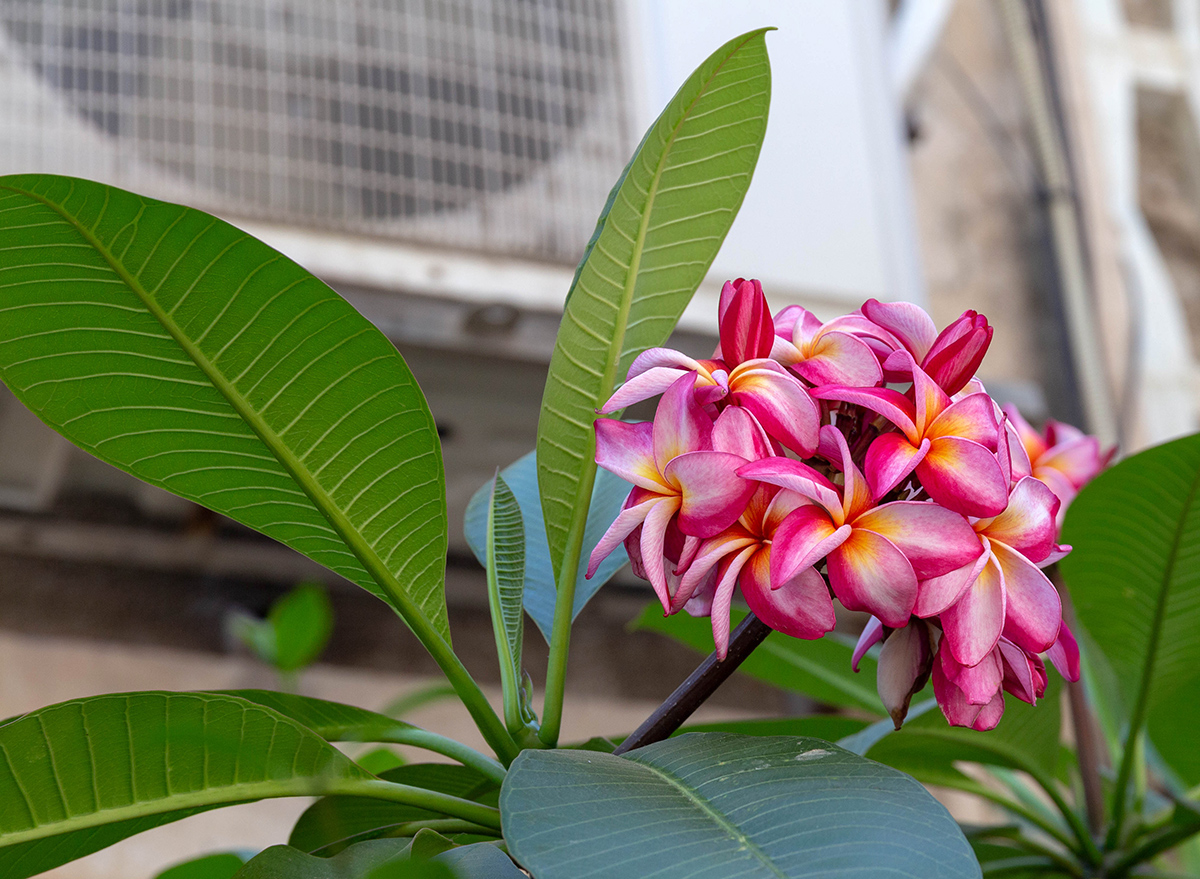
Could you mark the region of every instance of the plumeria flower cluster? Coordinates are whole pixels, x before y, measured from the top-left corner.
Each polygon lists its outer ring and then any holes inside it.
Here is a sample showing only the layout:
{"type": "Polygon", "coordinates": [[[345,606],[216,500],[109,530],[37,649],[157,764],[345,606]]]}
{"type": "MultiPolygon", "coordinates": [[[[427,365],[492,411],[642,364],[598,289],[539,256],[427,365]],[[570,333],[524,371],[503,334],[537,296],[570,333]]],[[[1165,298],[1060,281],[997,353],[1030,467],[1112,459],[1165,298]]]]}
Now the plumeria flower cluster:
{"type": "Polygon", "coordinates": [[[620,514],[591,554],[588,576],[623,542],[636,574],[651,583],[666,612],[710,616],[716,651],[724,659],[730,638],[730,605],[737,592],[763,623],[795,638],[817,639],[835,627],[834,597],[846,608],[871,615],[854,654],[855,667],[868,648],[882,641],[877,689],[898,728],[912,698],[931,678],[938,703],[950,724],[989,730],[1001,719],[1005,693],[1034,704],[1048,684],[1044,656],[1069,680],[1078,679],[1078,648],[1063,620],[1059,594],[1042,569],[1069,551],[1057,543],[1061,512],[1082,486],[1108,462],[1095,439],[1055,422],[1039,435],[1014,410],[998,407],[974,376],[994,334],[984,317],[971,310],[939,333],[930,317],[914,304],[867,301],[858,312],[824,323],[802,307],[788,306],[772,317],[759,281],[739,279],[724,285],[719,308],[719,346],[712,358],[698,361],[670,348],[649,349],[634,360],[625,382],[599,411],[603,416],[661,394],[654,421],[634,424],[603,417],[596,421],[596,462],[634,485],[620,514]]]}

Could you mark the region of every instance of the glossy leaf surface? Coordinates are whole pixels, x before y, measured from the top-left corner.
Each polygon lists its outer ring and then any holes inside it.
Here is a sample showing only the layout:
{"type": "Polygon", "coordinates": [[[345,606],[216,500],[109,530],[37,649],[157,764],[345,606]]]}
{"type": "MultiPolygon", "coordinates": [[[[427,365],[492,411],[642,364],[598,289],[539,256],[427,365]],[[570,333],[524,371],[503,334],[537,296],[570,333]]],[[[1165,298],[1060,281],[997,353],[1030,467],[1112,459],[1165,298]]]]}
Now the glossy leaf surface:
{"type": "Polygon", "coordinates": [[[747,191],[765,132],[770,95],[770,71],[763,30],[739,36],[718,49],[689,77],[648,132],[609,197],[568,294],[542,402],[537,441],[538,475],[553,568],[558,577],[570,536],[577,533],[595,474],[593,421],[597,410],[607,399],[638,353],[665,342],[720,248],[747,191]]]}
{"type": "Polygon", "coordinates": [[[1145,698],[1147,731],[1161,757],[1188,784],[1200,783],[1200,754],[1195,745],[1200,715],[1200,564],[1200,436],[1191,436],[1149,449],[1125,460],[1092,481],[1070,505],[1062,538],[1075,548],[1059,565],[1071,594],[1079,620],[1110,662],[1125,708],[1131,712],[1140,699],[1145,698]]]}
{"type": "Polygon", "coordinates": [[[279,540],[390,602],[410,622],[419,614],[448,641],[443,579],[447,543],[444,478],[435,425],[416,382],[392,343],[329,287],[282,255],[233,226],[200,211],[79,179],[30,174],[0,178],[0,378],[39,417],[83,449],[143,480],[215,510],[279,540]]]}
{"type": "MultiPolygon", "coordinates": [[[[548,642],[552,628],[556,595],[555,576],[549,553],[545,524],[538,492],[536,456],[533,451],[501,470],[501,475],[511,490],[521,509],[526,541],[523,594],[525,610],[548,642]]],[[[631,488],[630,484],[611,473],[601,470],[596,475],[584,538],[583,555],[588,556],[618,514],[631,488]]],[[[464,528],[468,544],[482,565],[487,566],[486,538],[489,483],[479,489],[469,503],[465,516],[464,528]]],[[[602,586],[628,562],[627,554],[621,545],[602,563],[593,579],[585,579],[585,565],[577,572],[573,617],[577,615],[602,586]]]]}
{"type": "Polygon", "coordinates": [[[315,733],[267,708],[229,695],[143,692],[92,697],[54,705],[16,719],[0,728],[0,873],[2,879],[23,879],[110,845],[126,837],[213,807],[270,797],[310,795],[370,777],[315,733]]]}
{"type": "Polygon", "coordinates": [[[817,739],[694,734],[659,742],[620,757],[593,752],[524,751],[513,764],[499,800],[510,853],[539,879],[625,879],[652,875],[660,879],[783,879],[787,877],[912,877],[916,879],[979,877],[979,868],[966,840],[949,814],[912,778],[817,739]]]}

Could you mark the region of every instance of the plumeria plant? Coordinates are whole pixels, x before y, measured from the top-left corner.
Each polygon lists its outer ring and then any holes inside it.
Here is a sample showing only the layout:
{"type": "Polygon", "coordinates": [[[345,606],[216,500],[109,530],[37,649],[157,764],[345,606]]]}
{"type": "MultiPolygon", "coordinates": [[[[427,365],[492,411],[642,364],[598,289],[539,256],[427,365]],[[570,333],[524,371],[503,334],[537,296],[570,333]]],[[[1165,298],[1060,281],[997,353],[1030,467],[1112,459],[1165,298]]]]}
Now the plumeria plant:
{"type": "Polygon", "coordinates": [[[827,323],[794,304],[773,315],[757,280],[731,280],[720,295],[717,350],[704,361],[661,347],[706,273],[749,187],[765,129],[771,81],[763,30],[724,44],[693,73],[650,129],[611,192],[568,294],[543,400],[536,451],[503,470],[471,500],[465,533],[486,569],[503,701],[494,707],[453,648],[444,594],[447,518],[440,448],[433,419],[404,361],[389,341],[328,287],[267,245],[207,214],[88,181],[39,174],[0,178],[0,378],[45,422],[102,460],[274,537],[376,595],[396,613],[439,666],[486,741],[487,752],[367,709],[280,692],[138,692],[78,699],[0,723],[0,879],[28,878],[141,832],[209,809],[270,797],[315,797],[286,840],[250,858],[220,854],[186,866],[189,877],[552,879],[656,877],[905,877],[1182,875],[1195,866],[1189,842],[1200,829],[1200,759],[1189,742],[1200,681],[1194,626],[1200,595],[1194,498],[1200,479],[1200,442],[1191,437],[1132,458],[1094,479],[1112,454],[1075,429],[1052,422],[1044,436],[991,398],[975,377],[994,332],[984,317],[969,311],[941,332],[918,306],[874,301],[827,323]],[[561,742],[565,671],[574,616],[626,560],[659,599],[639,623],[713,651],[644,724],[621,741],[561,742]],[[695,708],[738,668],[847,713],[680,728],[695,708]],[[961,827],[919,782],[964,789],[1008,811],[1007,824],[961,827]],[[397,764],[349,757],[334,742],[401,744],[429,751],[441,762],[397,764]],[[550,644],[544,689],[539,702],[522,661],[526,615],[550,644]],[[1062,683],[1047,662],[1068,682],[1074,735],[1060,739],[1062,683]],[[652,422],[624,422],[624,407],[658,396],[652,422]],[[1071,583],[1079,625],[1068,629],[1056,569],[1071,583]],[[836,604],[860,614],[858,642],[839,633],[836,604]]]}

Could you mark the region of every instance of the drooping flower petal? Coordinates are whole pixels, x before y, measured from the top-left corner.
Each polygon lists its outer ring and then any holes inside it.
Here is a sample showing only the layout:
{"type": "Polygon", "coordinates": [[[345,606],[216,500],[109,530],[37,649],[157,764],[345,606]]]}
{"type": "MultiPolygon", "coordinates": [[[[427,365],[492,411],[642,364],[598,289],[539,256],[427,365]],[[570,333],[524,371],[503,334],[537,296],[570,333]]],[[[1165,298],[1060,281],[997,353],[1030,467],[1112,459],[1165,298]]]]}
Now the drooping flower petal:
{"type": "Polygon", "coordinates": [[[662,499],[661,495],[643,491],[641,499],[631,504],[637,493],[636,488],[627,500],[625,506],[594,548],[591,554],[586,574],[587,579],[591,578],[604,560],[633,530],[641,525],[654,505],[662,499]]]}
{"type": "Polygon", "coordinates": [[[960,515],[930,502],[896,501],[872,509],[853,520],[854,529],[865,529],[886,537],[906,556],[919,580],[941,576],[973,562],[983,554],[981,542],[969,523],[960,515]]]}
{"type": "Polygon", "coordinates": [[[724,660],[728,651],[731,599],[744,564],[758,551],[755,547],[747,547],[735,555],[726,557],[718,567],[718,577],[711,610],[712,626],[715,648],[719,659],[724,660]]]}
{"type": "Polygon", "coordinates": [[[748,546],[759,545],[759,539],[737,524],[720,534],[702,542],[683,575],[679,586],[672,599],[670,612],[675,613],[692,598],[693,594],[709,574],[723,558],[739,553],[748,546]]]}
{"type": "Polygon", "coordinates": [[[939,614],[955,603],[976,580],[989,560],[989,553],[983,552],[978,558],[964,566],[940,576],[919,581],[918,596],[914,611],[915,615],[925,618],[939,614]]]}
{"type": "Polygon", "coordinates": [[[992,542],[992,551],[1003,570],[1006,596],[1004,635],[1018,646],[1032,653],[1047,651],[1057,639],[1062,617],[1061,601],[1055,588],[1042,571],[1025,557],[1001,543],[992,542]]]}
{"type": "Polygon", "coordinates": [[[958,663],[948,654],[942,655],[943,669],[949,678],[962,692],[969,703],[977,705],[986,705],[1000,688],[1003,680],[1003,671],[999,651],[993,648],[980,662],[973,666],[964,666],[958,663]]]}
{"type": "Polygon", "coordinates": [[[966,589],[957,602],[941,612],[940,617],[944,634],[942,644],[948,647],[953,657],[960,665],[975,666],[993,650],[1004,629],[1005,619],[1005,587],[1003,574],[993,555],[989,560],[970,588],[966,589]]]}
{"type": "Polygon", "coordinates": [[[928,452],[915,469],[922,485],[933,499],[943,506],[967,516],[996,516],[1004,510],[1008,502],[1008,486],[995,455],[979,443],[955,437],[940,437],[933,440],[928,452]]]}
{"type": "Polygon", "coordinates": [[[735,522],[742,513],[755,489],[755,484],[736,475],[736,471],[747,462],[737,455],[715,451],[698,451],[682,454],[672,459],[666,466],[663,474],[673,485],[678,486],[682,499],[682,506],[679,513],[679,527],[686,534],[704,538],[714,536],[735,522]]]}
{"type": "Polygon", "coordinates": [[[917,581],[911,565],[898,548],[883,536],[864,530],[854,529],[848,538],[827,556],[827,567],[830,584],[836,596],[847,609],[866,611],[876,616],[888,627],[899,628],[907,623],[916,600],[917,581]]]}
{"type": "Polygon", "coordinates": [[[883,624],[878,618],[871,616],[860,634],[852,655],[852,670],[857,673],[861,660],[872,646],[882,640],[883,634],[883,624]]]}
{"type": "Polygon", "coordinates": [[[1078,681],[1080,676],[1080,654],[1076,640],[1064,620],[1060,627],[1058,637],[1046,654],[1060,675],[1067,680],[1073,682],[1078,681]]]}
{"type": "Polygon", "coordinates": [[[630,483],[657,493],[669,493],[673,491],[665,482],[654,460],[653,451],[653,432],[654,426],[652,422],[627,423],[612,419],[600,419],[595,422],[596,440],[596,463],[630,483]]]}
{"type": "Polygon", "coordinates": [[[695,401],[693,390],[695,381],[695,373],[686,373],[674,382],[663,395],[658,405],[653,425],[653,438],[654,460],[660,472],[665,475],[668,462],[685,453],[711,449],[712,420],[695,401]]]}
{"type": "Polygon", "coordinates": [[[935,696],[939,706],[950,725],[972,728],[978,731],[984,731],[994,728],[1002,716],[1004,706],[1002,693],[998,692],[986,705],[979,705],[969,702],[962,690],[947,677],[942,661],[943,650],[939,649],[938,659],[934,661],[931,675],[935,696]]]}
{"type": "Polygon", "coordinates": [[[865,460],[865,475],[873,497],[881,497],[896,488],[904,478],[908,476],[929,451],[930,441],[923,438],[916,447],[901,433],[885,433],[876,438],[868,448],[865,460]]]}
{"type": "Polygon", "coordinates": [[[840,546],[851,536],[851,526],[835,527],[826,511],[815,505],[801,506],[786,517],[773,536],[771,559],[772,568],[771,579],[772,584],[783,584],[794,578],[801,571],[812,566],[840,546]]]}
{"type": "Polygon", "coordinates": [[[908,626],[893,630],[884,643],[879,660],[877,675],[877,689],[885,708],[893,720],[896,730],[900,729],[907,714],[912,696],[924,686],[932,669],[933,655],[926,626],[922,621],[912,621],[908,626]]]}
{"type": "Polygon", "coordinates": [[[836,626],[836,617],[825,580],[811,567],[802,570],[790,580],[772,589],[769,571],[773,547],[768,546],[753,555],[742,570],[740,583],[743,595],[752,612],[772,629],[797,638],[816,640],[836,626]]]}
{"type": "Polygon", "coordinates": [[[651,506],[642,525],[640,540],[641,554],[641,562],[647,579],[653,587],[664,609],[664,613],[669,613],[671,603],[670,592],[664,560],[665,537],[668,525],[678,510],[680,501],[678,497],[664,497],[651,506]]]}
{"type": "Polygon", "coordinates": [[[1004,674],[1003,685],[1005,690],[1028,704],[1035,705],[1044,689],[1044,684],[1039,688],[1040,681],[1030,655],[1006,639],[1001,637],[998,647],[1003,663],[1004,674]]]}

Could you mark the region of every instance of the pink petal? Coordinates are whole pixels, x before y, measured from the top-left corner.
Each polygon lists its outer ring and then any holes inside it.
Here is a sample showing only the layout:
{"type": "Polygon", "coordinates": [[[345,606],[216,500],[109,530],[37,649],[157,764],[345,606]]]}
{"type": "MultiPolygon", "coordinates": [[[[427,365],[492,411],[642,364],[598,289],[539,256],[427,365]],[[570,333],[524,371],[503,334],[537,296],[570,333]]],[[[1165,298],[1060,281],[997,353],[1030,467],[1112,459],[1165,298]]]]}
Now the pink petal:
{"type": "Polygon", "coordinates": [[[829,580],[836,596],[847,609],[864,611],[874,614],[888,627],[899,628],[907,624],[916,598],[917,584],[911,565],[897,547],[885,538],[872,532],[855,529],[847,540],[829,554],[827,561],[829,580]]]}
{"type": "Polygon", "coordinates": [[[769,439],[763,428],[756,419],[745,410],[736,406],[727,406],[714,423],[712,438],[713,449],[737,455],[749,461],[754,461],[771,456],[772,452],[769,439]]]}
{"type": "Polygon", "coordinates": [[[683,454],[671,460],[665,468],[664,475],[671,483],[679,487],[683,499],[679,515],[679,527],[686,534],[704,538],[714,536],[730,526],[740,517],[756,488],[755,484],[736,475],[737,469],[746,463],[743,458],[725,452],[703,451],[683,454]]]}
{"type": "Polygon", "coordinates": [[[756,553],[742,570],[740,583],[743,595],[752,612],[772,629],[796,638],[809,639],[820,638],[836,626],[836,618],[825,580],[812,568],[806,568],[777,588],[772,588],[769,573],[771,549],[770,545],[756,553]]]}
{"type": "Polygon", "coordinates": [[[731,599],[737,582],[738,576],[747,560],[757,551],[757,547],[747,547],[736,555],[725,559],[718,570],[718,579],[712,604],[711,614],[715,648],[720,660],[725,659],[728,649],[731,599]]]}
{"type": "Polygon", "coordinates": [[[1009,421],[1013,426],[1027,455],[1030,460],[1035,460],[1045,453],[1048,447],[1043,436],[1033,429],[1020,413],[1014,404],[1006,404],[1002,408],[1009,421]]]}
{"type": "Polygon", "coordinates": [[[707,378],[711,371],[706,365],[674,349],[662,347],[649,348],[636,357],[629,368],[626,378],[627,382],[653,369],[668,368],[687,372],[694,371],[707,378]]]}
{"type": "Polygon", "coordinates": [[[636,528],[641,525],[655,504],[662,500],[662,496],[650,494],[648,498],[635,505],[628,506],[620,512],[592,551],[586,574],[587,579],[591,578],[605,558],[636,528]]]}
{"type": "Polygon", "coordinates": [[[769,537],[773,535],[788,515],[797,509],[811,504],[810,499],[799,493],[786,489],[779,489],[774,486],[762,485],[763,489],[775,492],[758,522],[759,532],[769,537]]]}
{"type": "Polygon", "coordinates": [[[992,541],[1002,543],[1016,550],[1033,562],[1040,562],[1054,550],[1057,533],[1056,516],[1060,501],[1045,484],[1031,477],[1025,477],[1018,482],[1011,492],[1006,509],[983,528],[982,532],[992,541]]]}
{"type": "Polygon", "coordinates": [[[962,388],[974,375],[986,353],[992,339],[994,330],[987,322],[986,318],[973,311],[967,311],[957,320],[940,333],[922,362],[922,367],[947,393],[952,395],[962,388]]]}
{"type": "Polygon", "coordinates": [[[856,337],[841,332],[826,332],[820,336],[808,357],[794,367],[796,372],[813,385],[835,385],[857,387],[872,387],[882,381],[882,372],[878,360],[868,346],[856,337]]]}
{"type": "Polygon", "coordinates": [[[641,552],[641,561],[647,578],[655,590],[665,612],[669,612],[671,602],[664,561],[664,546],[667,527],[679,508],[679,499],[675,497],[661,499],[651,507],[642,526],[640,542],[641,552]]]}
{"type": "Polygon", "coordinates": [[[713,601],[715,597],[717,580],[718,566],[710,570],[702,582],[695,590],[691,598],[684,606],[683,610],[693,617],[706,617],[711,616],[713,601]]]}
{"type": "Polygon", "coordinates": [[[905,396],[890,388],[855,388],[836,386],[825,386],[813,389],[810,393],[814,398],[822,400],[836,400],[862,406],[883,416],[902,431],[912,443],[917,444],[921,438],[915,423],[916,416],[914,406],[905,396]]]}
{"type": "Polygon", "coordinates": [[[660,472],[666,475],[666,467],[669,461],[685,453],[711,449],[712,420],[694,400],[695,373],[686,373],[673,383],[663,395],[658,405],[654,421],[653,438],[654,459],[660,472]]]}
{"type": "Polygon", "coordinates": [[[1027,653],[1002,637],[998,645],[1004,665],[1004,678],[1003,685],[1005,690],[1025,702],[1035,706],[1039,694],[1033,666],[1027,653]]]}
{"type": "Polygon", "coordinates": [[[1080,488],[1093,478],[1102,470],[1104,465],[1098,439],[1090,436],[1081,436],[1076,439],[1059,443],[1048,450],[1037,462],[1039,467],[1047,467],[1059,471],[1076,489],[1080,488]]]}
{"type": "Polygon", "coordinates": [[[1067,680],[1074,682],[1079,680],[1080,674],[1080,653],[1076,640],[1064,620],[1060,627],[1058,638],[1046,654],[1060,675],[1067,680]]]}
{"type": "Polygon", "coordinates": [[[679,586],[672,597],[669,613],[677,613],[689,600],[711,571],[726,557],[740,552],[748,546],[759,544],[759,540],[740,527],[735,526],[727,531],[702,543],[683,575],[679,586]]]}
{"type": "Polygon", "coordinates": [[[975,666],[995,648],[1005,625],[1005,583],[999,565],[992,556],[970,588],[965,590],[958,601],[940,613],[940,618],[944,632],[943,644],[948,647],[953,657],[960,665],[975,666]]]}
{"type": "Polygon", "coordinates": [[[876,617],[871,616],[860,635],[852,655],[852,669],[855,673],[859,672],[859,664],[870,648],[880,641],[883,635],[883,625],[876,617]]]}
{"type": "Polygon", "coordinates": [[[673,494],[674,490],[664,479],[654,461],[653,452],[653,422],[627,423],[612,419],[599,419],[595,422],[596,440],[596,463],[630,483],[659,494],[673,494]]]}
{"type": "Polygon", "coordinates": [[[862,314],[875,324],[885,329],[898,338],[908,351],[920,360],[925,356],[937,337],[936,327],[929,315],[917,305],[906,302],[882,303],[874,299],[869,299],[861,308],[862,314]]]}
{"type": "Polygon", "coordinates": [[[906,352],[897,352],[888,359],[884,366],[886,372],[893,360],[903,358],[908,361],[907,365],[912,374],[915,421],[917,429],[922,435],[926,435],[934,421],[952,404],[947,394],[911,360],[911,356],[906,352]]]}
{"type": "Polygon", "coordinates": [[[1004,635],[1018,646],[1032,653],[1047,651],[1057,639],[1062,619],[1061,601],[1056,589],[1044,574],[1028,559],[1001,543],[992,543],[992,550],[1003,570],[1006,593],[1004,635]]]}
{"type": "Polygon", "coordinates": [[[995,648],[979,663],[973,666],[963,666],[954,661],[948,654],[943,657],[943,669],[952,682],[960,689],[969,703],[977,705],[986,705],[1001,687],[1003,676],[1003,670],[999,651],[995,648]]]}
{"type": "Polygon", "coordinates": [[[994,729],[1002,719],[1004,708],[1003,694],[998,692],[987,705],[982,708],[970,728],[980,732],[985,732],[994,729]]]}
{"type": "Polygon", "coordinates": [[[993,401],[985,394],[973,394],[954,402],[932,421],[924,434],[931,439],[939,437],[958,437],[974,441],[992,450],[997,448],[999,433],[993,401]]]}
{"type": "Polygon", "coordinates": [[[995,455],[985,447],[975,442],[954,437],[941,437],[932,441],[930,450],[916,468],[917,475],[929,495],[942,506],[968,516],[995,516],[1004,510],[1008,502],[1008,486],[995,455]]]}
{"type": "Polygon", "coordinates": [[[843,434],[833,425],[826,425],[821,428],[821,453],[835,463],[839,461],[843,477],[842,497],[843,521],[850,522],[874,506],[874,498],[863,475],[854,462],[843,434]]]}
{"type": "Polygon", "coordinates": [[[923,438],[918,446],[913,444],[901,433],[885,433],[875,439],[868,448],[865,460],[865,475],[873,497],[879,498],[896,488],[904,478],[908,476],[927,453],[930,446],[929,440],[923,438]]]}
{"type": "Polygon", "coordinates": [[[916,577],[921,580],[946,574],[973,562],[983,554],[983,548],[977,535],[968,522],[960,515],[930,502],[896,501],[870,510],[853,521],[853,527],[878,533],[885,537],[901,551],[912,565],[916,577]]]}
{"type": "Polygon", "coordinates": [[[752,413],[769,435],[803,457],[808,457],[817,450],[820,411],[802,383],[773,360],[756,360],[741,364],[730,376],[730,401],[752,413]]]}
{"type": "Polygon", "coordinates": [[[976,559],[960,568],[943,575],[919,581],[917,602],[914,608],[914,615],[924,618],[939,614],[955,603],[976,580],[989,560],[989,554],[984,552],[976,559]]]}
{"type": "Polygon", "coordinates": [[[831,514],[841,518],[842,504],[836,488],[821,474],[809,466],[789,458],[771,457],[747,464],[738,470],[738,475],[744,478],[782,487],[796,492],[817,502],[831,514]]]}
{"type": "Polygon", "coordinates": [[[683,375],[692,373],[691,371],[685,372],[673,367],[654,367],[629,379],[615,392],[598,412],[602,414],[610,414],[621,410],[634,403],[645,400],[662,393],[683,375]]]}
{"type": "Polygon", "coordinates": [[[723,359],[731,366],[735,366],[747,360],[769,357],[775,335],[774,325],[760,283],[756,280],[744,281],[740,279],[733,284],[736,290],[720,320],[720,342],[723,359]]]}
{"type": "Polygon", "coordinates": [[[801,571],[814,565],[844,543],[850,536],[851,530],[849,526],[835,527],[827,513],[817,505],[799,507],[786,518],[772,537],[772,562],[771,583],[783,584],[795,577],[801,571]]]}
{"type": "Polygon", "coordinates": [[[893,720],[896,729],[900,729],[907,714],[912,695],[923,687],[931,671],[933,657],[925,623],[915,621],[904,627],[894,630],[885,641],[880,656],[877,674],[877,690],[884,705],[893,720]]]}

